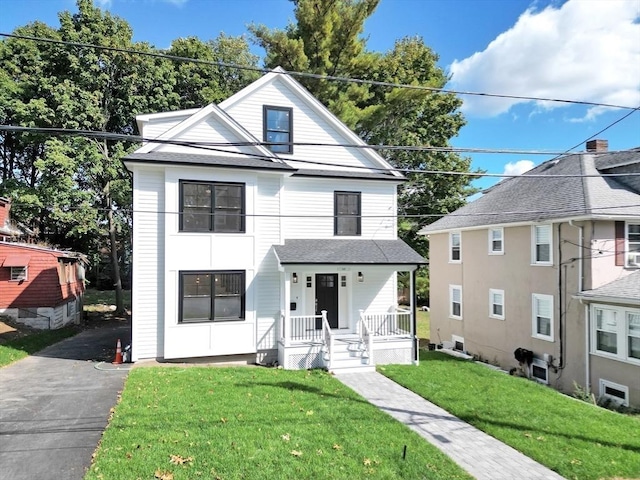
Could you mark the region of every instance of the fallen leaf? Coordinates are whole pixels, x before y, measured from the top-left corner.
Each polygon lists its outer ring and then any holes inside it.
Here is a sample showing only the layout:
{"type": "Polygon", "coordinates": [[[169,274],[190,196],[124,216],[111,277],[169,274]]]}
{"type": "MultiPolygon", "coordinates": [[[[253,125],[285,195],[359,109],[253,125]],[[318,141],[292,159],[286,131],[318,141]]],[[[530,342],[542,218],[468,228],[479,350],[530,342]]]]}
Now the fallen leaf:
{"type": "Polygon", "coordinates": [[[291,440],[290,439],[290,435],[287,433],[282,435],[281,436],[282,440],[287,441],[291,440]]]}
{"type": "Polygon", "coordinates": [[[223,417],[221,419],[220,417],[220,421],[223,423],[226,423],[227,421],[227,419],[223,417]]]}
{"type": "Polygon", "coordinates": [[[156,470],[154,477],[155,478],[159,480],[173,480],[174,478],[173,474],[172,473],[168,471],[164,472],[160,470],[156,470]]]}
{"type": "Polygon", "coordinates": [[[310,416],[314,414],[313,410],[308,410],[306,413],[307,416],[310,416]]]}
{"type": "Polygon", "coordinates": [[[371,461],[369,458],[364,458],[363,463],[366,466],[370,466],[372,462],[371,461]]]}
{"type": "Polygon", "coordinates": [[[331,447],[335,450],[341,450],[342,448],[342,446],[337,444],[335,444],[331,447]]]}
{"type": "Polygon", "coordinates": [[[192,461],[194,459],[191,457],[183,457],[179,455],[172,455],[174,454],[170,455],[170,461],[172,464],[181,465],[192,461]]]}
{"type": "Polygon", "coordinates": [[[293,450],[289,453],[291,453],[291,455],[298,457],[302,456],[302,452],[301,451],[293,450]]]}

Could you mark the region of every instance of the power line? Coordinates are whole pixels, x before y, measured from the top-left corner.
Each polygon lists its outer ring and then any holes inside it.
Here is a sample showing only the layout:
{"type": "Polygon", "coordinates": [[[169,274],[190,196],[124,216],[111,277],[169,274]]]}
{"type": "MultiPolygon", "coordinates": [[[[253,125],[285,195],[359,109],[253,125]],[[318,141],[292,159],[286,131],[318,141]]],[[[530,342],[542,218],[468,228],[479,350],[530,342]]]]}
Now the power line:
{"type": "MultiPolygon", "coordinates": [[[[393,171],[402,173],[461,176],[476,178],[488,177],[493,178],[590,178],[613,177],[631,177],[640,176],[640,172],[581,174],[509,174],[503,173],[469,172],[400,168],[373,167],[326,162],[287,157],[286,159],[259,154],[231,151],[216,147],[211,147],[205,142],[182,141],[178,140],[146,139],[151,143],[181,146],[204,150],[210,152],[223,153],[227,155],[239,155],[246,157],[272,161],[276,159],[306,164],[347,168],[352,170],[365,170],[369,172],[381,172],[388,173],[393,171]]],[[[52,133],[52,130],[60,134],[71,135],[90,138],[101,138],[121,140],[125,137],[128,142],[140,141],[144,137],[104,132],[77,130],[53,129],[0,125],[0,131],[6,131],[52,133]]],[[[248,142],[252,145],[270,145],[270,142],[248,142]]],[[[239,144],[233,143],[216,144],[226,146],[235,146],[245,144],[241,142],[239,144]]],[[[330,144],[329,146],[347,146],[349,145],[330,144]]]]}
{"type": "Polygon", "coordinates": [[[387,82],[349,77],[316,74],[307,72],[289,71],[274,71],[269,69],[236,64],[226,62],[205,60],[154,52],[146,52],[138,50],[128,49],[118,47],[102,46],[94,44],[53,39],[49,38],[12,34],[0,33],[0,36],[10,38],[84,48],[90,48],[129,54],[134,54],[170,60],[202,64],[213,66],[266,73],[273,73],[303,78],[309,78],[321,80],[328,80],[349,83],[395,88],[399,88],[449,94],[535,101],[561,103],[622,109],[634,109],[634,107],[612,104],[575,100],[517,95],[499,94],[483,92],[462,91],[450,89],[387,82]]]}

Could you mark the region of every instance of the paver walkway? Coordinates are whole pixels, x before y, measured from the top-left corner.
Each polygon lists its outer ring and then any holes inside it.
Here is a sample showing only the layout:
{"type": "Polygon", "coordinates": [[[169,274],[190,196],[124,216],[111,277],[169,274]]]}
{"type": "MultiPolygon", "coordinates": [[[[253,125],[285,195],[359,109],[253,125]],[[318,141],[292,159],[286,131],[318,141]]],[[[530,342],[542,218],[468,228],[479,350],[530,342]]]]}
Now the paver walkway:
{"type": "Polygon", "coordinates": [[[379,408],[415,431],[446,454],[478,480],[509,480],[518,479],[547,480],[564,478],[510,447],[468,424],[451,414],[377,372],[371,373],[352,373],[336,374],[336,378],[379,408]]]}
{"type": "Polygon", "coordinates": [[[118,392],[122,389],[129,365],[113,366],[106,359],[113,359],[116,340],[121,337],[123,345],[129,342],[130,326],[117,326],[87,330],[6,367],[0,368],[0,478],[15,480],[49,479],[81,480],[90,464],[92,455],[107,424],[110,409],[116,404],[118,392]]]}

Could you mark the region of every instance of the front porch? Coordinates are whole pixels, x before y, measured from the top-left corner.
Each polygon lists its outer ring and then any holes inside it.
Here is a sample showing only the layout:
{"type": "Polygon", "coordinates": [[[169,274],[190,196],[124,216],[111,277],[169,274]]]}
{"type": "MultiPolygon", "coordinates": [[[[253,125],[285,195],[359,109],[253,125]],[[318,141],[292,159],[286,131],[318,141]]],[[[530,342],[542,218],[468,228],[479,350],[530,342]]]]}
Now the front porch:
{"type": "Polygon", "coordinates": [[[278,362],[284,369],[300,369],[325,368],[330,371],[374,371],[376,365],[391,364],[409,364],[415,361],[416,338],[414,328],[415,323],[411,310],[397,309],[391,312],[367,314],[361,311],[355,331],[347,331],[348,329],[332,329],[327,318],[327,311],[323,310],[320,315],[291,316],[281,315],[279,327],[278,352],[278,362]]]}

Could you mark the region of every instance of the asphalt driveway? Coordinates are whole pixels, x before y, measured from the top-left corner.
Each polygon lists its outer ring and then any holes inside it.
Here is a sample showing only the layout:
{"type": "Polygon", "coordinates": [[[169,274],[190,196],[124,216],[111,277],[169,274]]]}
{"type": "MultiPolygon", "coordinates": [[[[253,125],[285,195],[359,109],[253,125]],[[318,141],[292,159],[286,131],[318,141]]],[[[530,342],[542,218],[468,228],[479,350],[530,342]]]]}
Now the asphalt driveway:
{"type": "Polygon", "coordinates": [[[15,480],[27,480],[51,478],[70,480],[82,479],[108,421],[110,410],[117,402],[118,393],[122,390],[130,365],[111,366],[117,339],[121,339],[123,347],[130,342],[130,329],[128,325],[112,325],[85,331],[0,370],[0,477],[15,480]]]}

